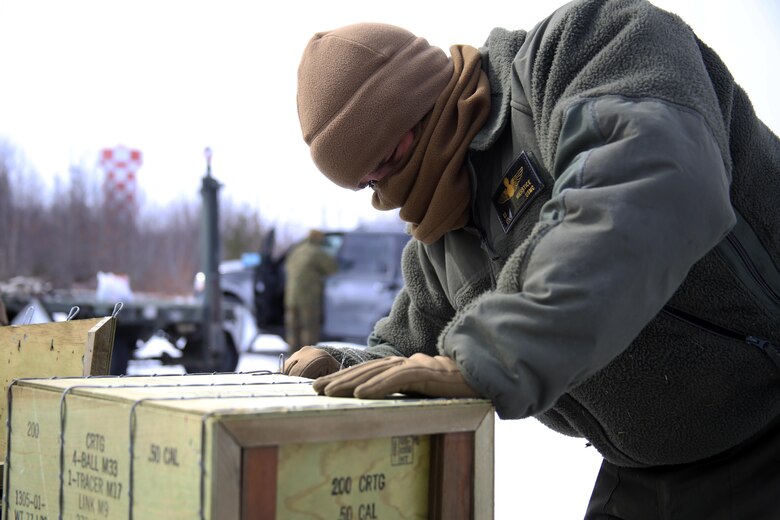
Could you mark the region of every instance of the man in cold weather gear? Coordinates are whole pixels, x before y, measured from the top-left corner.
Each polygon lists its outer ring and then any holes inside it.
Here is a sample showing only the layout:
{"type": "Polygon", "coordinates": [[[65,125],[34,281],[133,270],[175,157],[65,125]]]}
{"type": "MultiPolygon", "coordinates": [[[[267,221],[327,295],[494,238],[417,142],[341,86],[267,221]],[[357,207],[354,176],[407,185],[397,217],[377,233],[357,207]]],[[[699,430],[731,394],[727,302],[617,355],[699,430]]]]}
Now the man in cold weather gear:
{"type": "Polygon", "coordinates": [[[780,518],[780,317],[780,141],[756,116],[748,98],[718,57],[681,19],[642,0],[590,0],[568,3],[528,31],[493,30],[482,48],[452,45],[450,55],[403,29],[385,24],[356,24],[316,34],[306,46],[298,71],[298,109],[303,137],[319,170],[337,185],[350,189],[372,188],[375,209],[399,209],[413,236],[402,257],[405,285],[388,316],[377,323],[366,349],[304,348],[286,362],[286,373],[315,378],[314,389],[326,395],[377,399],[396,392],[439,397],[480,396],[492,400],[501,419],[534,417],[559,433],[586,438],[605,458],[585,518],[780,518]]]}

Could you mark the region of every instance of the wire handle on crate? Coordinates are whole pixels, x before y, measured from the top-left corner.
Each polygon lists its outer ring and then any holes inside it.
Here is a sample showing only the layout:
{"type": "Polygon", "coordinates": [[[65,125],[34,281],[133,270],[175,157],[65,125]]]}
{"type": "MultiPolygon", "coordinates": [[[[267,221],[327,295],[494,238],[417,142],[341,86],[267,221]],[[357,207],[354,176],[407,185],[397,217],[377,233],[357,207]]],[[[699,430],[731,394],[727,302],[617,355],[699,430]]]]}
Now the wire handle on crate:
{"type": "Polygon", "coordinates": [[[29,325],[33,319],[35,308],[34,306],[30,306],[26,311],[23,321],[24,325],[29,325]]]}
{"type": "Polygon", "coordinates": [[[80,307],[74,305],[70,310],[68,315],[66,319],[66,321],[70,321],[75,318],[75,316],[79,313],[80,309],[80,307]]]}

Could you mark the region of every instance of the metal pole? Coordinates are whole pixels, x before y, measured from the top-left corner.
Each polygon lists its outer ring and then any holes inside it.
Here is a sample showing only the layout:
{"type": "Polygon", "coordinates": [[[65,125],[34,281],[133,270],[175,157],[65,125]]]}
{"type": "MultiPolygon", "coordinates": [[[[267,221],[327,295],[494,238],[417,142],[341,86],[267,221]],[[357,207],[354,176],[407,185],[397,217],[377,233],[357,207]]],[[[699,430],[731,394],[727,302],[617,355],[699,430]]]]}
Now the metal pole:
{"type": "Polygon", "coordinates": [[[204,153],[207,165],[206,173],[202,179],[201,193],[202,201],[203,231],[203,271],[205,275],[204,311],[203,322],[203,335],[204,345],[203,354],[206,367],[213,367],[225,350],[222,322],[219,264],[220,258],[219,229],[219,215],[218,194],[221,184],[211,176],[211,161],[212,153],[210,148],[205,148],[204,153]]]}

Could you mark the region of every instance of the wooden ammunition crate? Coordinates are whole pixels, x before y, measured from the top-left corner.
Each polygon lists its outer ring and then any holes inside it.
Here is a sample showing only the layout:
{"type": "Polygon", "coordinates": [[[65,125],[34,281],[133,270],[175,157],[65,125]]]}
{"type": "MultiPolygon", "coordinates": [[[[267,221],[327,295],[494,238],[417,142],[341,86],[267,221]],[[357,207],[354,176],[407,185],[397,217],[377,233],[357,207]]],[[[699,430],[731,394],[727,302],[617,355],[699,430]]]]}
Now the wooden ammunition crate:
{"type": "MultiPolygon", "coordinates": [[[[83,376],[108,374],[116,324],[116,317],[105,317],[83,320],[15,326],[0,327],[0,386],[4,394],[14,378],[41,378],[57,376],[83,376]]],[[[6,399],[1,399],[0,404],[0,464],[6,458],[6,399]]]]}
{"type": "Polygon", "coordinates": [[[80,520],[125,519],[322,519],[345,520],[394,519],[488,519],[493,517],[493,445],[494,411],[488,401],[473,399],[421,399],[400,397],[380,400],[365,400],[316,396],[309,380],[270,373],[41,379],[16,380],[8,389],[9,425],[4,494],[3,519],[52,520],[56,518],[80,520]]]}

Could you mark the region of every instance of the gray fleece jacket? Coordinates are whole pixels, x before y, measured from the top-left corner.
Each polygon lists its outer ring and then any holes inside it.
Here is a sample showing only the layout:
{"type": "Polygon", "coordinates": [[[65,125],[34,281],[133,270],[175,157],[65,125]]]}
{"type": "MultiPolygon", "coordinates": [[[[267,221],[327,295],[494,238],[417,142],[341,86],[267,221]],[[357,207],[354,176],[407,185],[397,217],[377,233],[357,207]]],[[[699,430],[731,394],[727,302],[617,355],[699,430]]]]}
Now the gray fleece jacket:
{"type": "Polygon", "coordinates": [[[684,463],[717,454],[751,437],[780,415],[780,215],[775,209],[780,193],[780,141],[756,117],[748,100],[716,55],[678,18],[640,0],[591,0],[569,3],[528,32],[494,29],[482,51],[493,95],[492,117],[472,143],[469,159],[473,196],[471,224],[427,246],[412,239],[402,257],[406,283],[389,316],[378,323],[365,352],[328,349],[348,365],[370,357],[442,353],[455,359],[468,383],[493,402],[501,418],[535,417],[562,434],[585,437],[611,462],[627,467],[684,463]]]}

